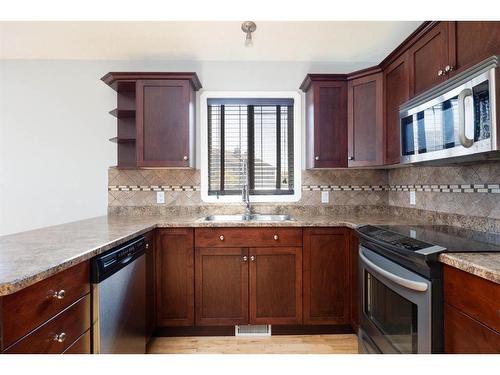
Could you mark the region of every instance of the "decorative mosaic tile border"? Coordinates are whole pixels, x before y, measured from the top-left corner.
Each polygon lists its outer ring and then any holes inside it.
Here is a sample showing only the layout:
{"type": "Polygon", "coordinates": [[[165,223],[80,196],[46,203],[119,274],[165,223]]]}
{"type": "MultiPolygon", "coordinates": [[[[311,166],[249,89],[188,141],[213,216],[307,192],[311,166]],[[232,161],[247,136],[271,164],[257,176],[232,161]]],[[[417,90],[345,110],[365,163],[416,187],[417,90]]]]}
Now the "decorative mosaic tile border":
{"type": "Polygon", "coordinates": [[[438,185],[390,185],[390,191],[411,191],[428,192],[461,193],[491,193],[500,194],[500,184],[452,184],[448,185],[444,184],[438,185]]]}
{"type": "Polygon", "coordinates": [[[113,186],[108,186],[108,191],[199,191],[201,187],[193,185],[150,185],[146,186],[138,185],[115,185],[113,186]]]}
{"type": "MultiPolygon", "coordinates": [[[[349,185],[302,185],[302,191],[389,191],[402,192],[407,191],[430,192],[455,193],[489,193],[500,194],[500,184],[458,184],[443,185],[438,185],[349,185]]],[[[108,187],[108,191],[196,191],[200,191],[200,186],[194,185],[113,185],[108,187]]]]}
{"type": "Polygon", "coordinates": [[[387,186],[381,185],[364,185],[360,186],[356,185],[303,185],[302,188],[303,191],[387,191],[387,186]]]}

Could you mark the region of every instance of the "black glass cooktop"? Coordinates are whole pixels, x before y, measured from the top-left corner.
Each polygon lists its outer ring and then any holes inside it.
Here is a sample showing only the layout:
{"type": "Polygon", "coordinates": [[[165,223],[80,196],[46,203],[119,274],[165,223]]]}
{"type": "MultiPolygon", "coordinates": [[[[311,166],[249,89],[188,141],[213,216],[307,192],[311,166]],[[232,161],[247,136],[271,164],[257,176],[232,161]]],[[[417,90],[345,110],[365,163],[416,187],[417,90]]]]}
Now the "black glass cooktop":
{"type": "Polygon", "coordinates": [[[500,252],[500,234],[481,232],[464,229],[450,226],[424,225],[409,226],[405,225],[391,225],[371,226],[367,225],[358,229],[358,231],[377,241],[388,244],[400,249],[425,254],[446,252],[500,252]]]}

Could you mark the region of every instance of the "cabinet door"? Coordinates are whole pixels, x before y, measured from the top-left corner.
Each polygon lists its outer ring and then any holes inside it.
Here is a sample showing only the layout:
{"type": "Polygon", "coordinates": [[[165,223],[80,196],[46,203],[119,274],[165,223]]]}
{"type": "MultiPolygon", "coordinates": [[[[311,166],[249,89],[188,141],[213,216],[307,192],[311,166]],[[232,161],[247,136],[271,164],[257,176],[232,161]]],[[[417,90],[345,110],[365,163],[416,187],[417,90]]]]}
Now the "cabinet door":
{"type": "Polygon", "coordinates": [[[234,248],[196,248],[195,253],[195,287],[196,325],[210,325],[208,326],[248,324],[248,249],[234,248]]]}
{"type": "Polygon", "coordinates": [[[350,301],[349,280],[349,241],[347,230],[343,228],[308,228],[304,232],[304,324],[350,324],[349,305],[350,301]]]}
{"type": "Polygon", "coordinates": [[[458,21],[454,22],[450,22],[450,64],[454,66],[453,74],[460,72],[490,56],[500,54],[500,22],[496,21],[458,21]]]}
{"type": "Polygon", "coordinates": [[[377,73],[349,81],[348,86],[348,167],[369,166],[379,165],[383,164],[383,78],[382,73],[377,73]]]}
{"type": "Polygon", "coordinates": [[[444,350],[446,354],[496,354],[500,353],[500,334],[446,303],[444,305],[444,350]]]}
{"type": "Polygon", "coordinates": [[[449,64],[448,49],[448,22],[440,22],[430,30],[410,47],[409,51],[410,73],[410,92],[413,97],[421,93],[446,79],[446,74],[439,74],[439,71],[444,71],[445,66],[449,64]]]}
{"type": "Polygon", "coordinates": [[[409,74],[407,54],[403,54],[384,69],[384,93],[385,107],[384,130],[384,164],[399,164],[401,155],[400,146],[400,133],[399,106],[409,99],[409,74]]]}
{"type": "Polygon", "coordinates": [[[156,254],[156,321],[159,326],[190,326],[194,324],[194,265],[193,230],[188,228],[180,228],[172,229],[159,229],[157,233],[156,254]]]}
{"type": "Polygon", "coordinates": [[[314,102],[307,105],[313,107],[313,113],[314,121],[308,123],[308,141],[311,152],[308,153],[308,168],[322,168],[347,167],[347,85],[346,81],[330,82],[318,82],[314,83],[312,89],[314,94],[309,98],[314,102]]]}
{"type": "Polygon", "coordinates": [[[250,258],[250,324],[302,324],[302,247],[282,247],[280,248],[251,248],[249,252],[250,258]]]}
{"type": "Polygon", "coordinates": [[[189,167],[190,105],[190,89],[189,82],[184,80],[138,80],[136,90],[137,109],[136,114],[137,138],[137,160],[138,166],[153,167],[189,167]]]}
{"type": "Polygon", "coordinates": [[[359,319],[359,280],[358,265],[359,257],[358,253],[359,245],[359,241],[357,236],[354,230],[350,230],[349,237],[350,252],[349,256],[350,262],[350,288],[351,292],[350,307],[350,314],[351,326],[356,333],[358,329],[359,319]]]}
{"type": "Polygon", "coordinates": [[[151,338],[154,332],[155,326],[155,272],[154,267],[155,263],[154,242],[154,230],[144,234],[146,245],[146,309],[146,336],[148,341],[151,338]]]}

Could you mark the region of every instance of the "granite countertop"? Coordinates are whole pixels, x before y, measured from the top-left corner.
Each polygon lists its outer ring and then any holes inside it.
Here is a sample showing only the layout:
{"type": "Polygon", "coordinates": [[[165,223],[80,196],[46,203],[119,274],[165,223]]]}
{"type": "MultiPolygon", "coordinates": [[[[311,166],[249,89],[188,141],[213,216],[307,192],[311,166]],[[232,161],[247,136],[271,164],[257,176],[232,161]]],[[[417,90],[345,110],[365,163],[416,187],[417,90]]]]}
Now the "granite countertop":
{"type": "MultiPolygon", "coordinates": [[[[422,224],[414,219],[406,219],[384,214],[371,215],[355,214],[345,214],[343,215],[294,215],[294,221],[280,222],[207,222],[199,215],[182,216],[177,215],[161,216],[125,216],[111,215],[84,220],[0,237],[0,296],[13,293],[95,256],[134,237],[156,228],[169,227],[286,227],[294,226],[299,227],[341,226],[352,228],[366,224],[378,225],[403,224],[422,224]]],[[[487,261],[496,264],[496,272],[496,282],[500,282],[500,254],[496,254],[496,259],[487,261]]],[[[474,270],[475,257],[482,254],[470,254],[468,269],[474,270]]],[[[447,262],[449,258],[443,256],[443,262],[447,262]]]]}
{"type": "Polygon", "coordinates": [[[500,253],[445,253],[440,255],[439,260],[443,263],[488,280],[500,284],[500,253]]]}

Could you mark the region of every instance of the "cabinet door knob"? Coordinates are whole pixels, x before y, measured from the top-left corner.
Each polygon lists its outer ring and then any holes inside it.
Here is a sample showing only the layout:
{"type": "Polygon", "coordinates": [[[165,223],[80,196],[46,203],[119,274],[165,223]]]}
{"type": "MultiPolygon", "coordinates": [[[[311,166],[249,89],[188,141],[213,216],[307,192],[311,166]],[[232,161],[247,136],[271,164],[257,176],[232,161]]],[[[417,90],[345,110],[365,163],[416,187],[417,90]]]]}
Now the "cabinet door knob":
{"type": "Polygon", "coordinates": [[[273,237],[273,238],[275,241],[279,240],[279,237],[276,233],[273,237]]]}
{"type": "Polygon", "coordinates": [[[252,255],[250,258],[251,261],[255,261],[255,256],[252,255]]]}
{"type": "Polygon", "coordinates": [[[439,76],[443,76],[444,75],[444,71],[440,69],[439,71],[438,69],[437,75],[439,76]]]}
{"type": "Polygon", "coordinates": [[[148,249],[149,248],[149,244],[147,243],[146,242],[145,248],[148,249]]]}
{"type": "Polygon", "coordinates": [[[454,67],[451,65],[446,65],[444,69],[445,73],[448,73],[454,70],[454,67]]]}
{"type": "Polygon", "coordinates": [[[66,290],[62,289],[58,291],[54,291],[50,290],[48,294],[51,298],[60,300],[64,298],[65,296],[65,291],[66,290]]]}
{"type": "Polygon", "coordinates": [[[222,235],[220,235],[219,238],[221,241],[224,241],[225,237],[222,235]]]}
{"type": "Polygon", "coordinates": [[[189,160],[188,159],[188,156],[184,156],[183,159],[185,161],[189,160]]]}
{"type": "Polygon", "coordinates": [[[59,334],[55,334],[53,337],[53,341],[55,341],[61,343],[65,341],[66,337],[66,333],[64,332],[63,332],[59,334]]]}
{"type": "Polygon", "coordinates": [[[349,156],[348,159],[349,160],[354,160],[354,157],[353,156],[349,156]]]}
{"type": "Polygon", "coordinates": [[[315,156],[315,160],[318,161],[319,160],[319,156],[315,156]]]}
{"type": "Polygon", "coordinates": [[[242,260],[245,262],[249,259],[248,258],[247,256],[243,256],[242,260]]]}

